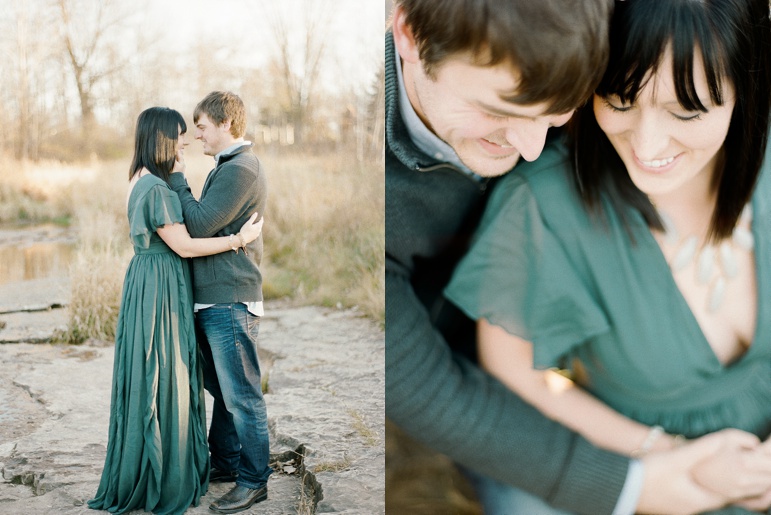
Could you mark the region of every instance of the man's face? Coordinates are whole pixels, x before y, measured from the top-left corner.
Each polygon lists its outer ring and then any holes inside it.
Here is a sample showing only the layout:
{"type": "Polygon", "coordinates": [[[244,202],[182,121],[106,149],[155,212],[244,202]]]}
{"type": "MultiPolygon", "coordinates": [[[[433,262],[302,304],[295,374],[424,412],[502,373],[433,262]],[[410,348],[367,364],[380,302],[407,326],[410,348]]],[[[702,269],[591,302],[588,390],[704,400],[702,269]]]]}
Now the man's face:
{"type": "Polygon", "coordinates": [[[203,144],[203,151],[205,155],[214,156],[232,144],[234,138],[230,133],[230,123],[226,120],[222,125],[217,125],[209,119],[206,114],[201,114],[196,124],[195,135],[195,139],[201,140],[203,144]]]}
{"type": "Polygon", "coordinates": [[[421,64],[405,63],[404,71],[405,83],[413,107],[428,128],[453,148],[462,162],[480,176],[497,176],[508,172],[521,157],[528,161],[536,160],[543,148],[548,128],[563,125],[569,120],[572,112],[554,115],[544,114],[549,106],[545,104],[521,105],[508,102],[500,98],[516,90],[516,72],[510,65],[476,66],[468,56],[451,57],[436,69],[433,79],[426,74],[421,64]]]}

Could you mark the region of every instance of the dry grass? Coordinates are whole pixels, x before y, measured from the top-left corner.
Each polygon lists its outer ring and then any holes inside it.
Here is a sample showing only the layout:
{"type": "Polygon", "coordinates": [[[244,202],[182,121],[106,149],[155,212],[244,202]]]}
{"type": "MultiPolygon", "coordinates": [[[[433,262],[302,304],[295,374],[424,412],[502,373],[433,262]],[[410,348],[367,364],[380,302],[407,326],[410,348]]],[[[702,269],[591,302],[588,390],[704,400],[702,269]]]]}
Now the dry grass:
{"type": "Polygon", "coordinates": [[[124,274],[132,254],[128,238],[128,226],[125,201],[127,178],[127,171],[124,163],[93,163],[93,179],[77,184],[72,193],[74,221],[78,231],[78,243],[75,261],[71,264],[70,277],[72,286],[69,310],[70,318],[66,333],[60,338],[66,341],[76,343],[92,338],[108,341],[114,341],[124,274]]]}
{"type": "Polygon", "coordinates": [[[265,227],[265,272],[267,277],[266,296],[288,296],[305,303],[329,306],[358,307],[362,312],[376,320],[384,323],[384,196],[382,164],[361,165],[343,156],[292,156],[284,158],[268,155],[263,158],[267,171],[269,183],[269,196],[265,227]]]}
{"type": "Polygon", "coordinates": [[[373,447],[377,445],[380,441],[377,432],[368,426],[359,412],[350,408],[347,413],[353,418],[353,426],[355,430],[364,440],[366,445],[373,447]]]}
{"type": "Polygon", "coordinates": [[[64,165],[56,162],[33,163],[13,160],[0,155],[0,223],[33,223],[50,222],[68,224],[73,215],[72,184],[81,171],[81,167],[64,165]],[[44,168],[47,172],[45,178],[39,173],[44,168]]]}
{"type": "Polygon", "coordinates": [[[352,461],[347,454],[344,454],[343,458],[339,460],[333,461],[327,461],[321,462],[317,464],[313,467],[313,472],[317,474],[323,472],[340,472],[348,469],[351,465],[352,461]]]}
{"type": "MultiPolygon", "coordinates": [[[[265,251],[263,262],[264,292],[266,298],[288,297],[300,303],[357,308],[368,316],[384,324],[384,201],[382,164],[361,165],[350,159],[331,154],[327,155],[261,155],[268,178],[269,198],[264,229],[265,251]]],[[[126,217],[127,160],[69,165],[46,163],[36,166],[24,165],[26,171],[14,178],[13,163],[0,163],[0,187],[10,189],[6,220],[0,211],[0,221],[19,220],[22,206],[28,213],[36,204],[29,200],[33,194],[38,196],[40,209],[24,219],[39,221],[59,219],[72,222],[78,229],[79,240],[76,258],[71,270],[72,292],[70,325],[63,340],[78,342],[90,337],[107,340],[114,337],[123,278],[131,254],[126,217]]],[[[193,150],[187,156],[187,176],[196,197],[213,163],[211,159],[193,150]]],[[[0,189],[0,200],[6,194],[0,189]]]]}
{"type": "Polygon", "coordinates": [[[79,343],[91,338],[106,341],[114,341],[122,286],[122,276],[116,273],[116,262],[119,257],[109,252],[85,250],[78,253],[77,259],[71,270],[72,292],[72,300],[69,307],[69,322],[66,332],[59,336],[61,340],[73,343],[79,343]]]}

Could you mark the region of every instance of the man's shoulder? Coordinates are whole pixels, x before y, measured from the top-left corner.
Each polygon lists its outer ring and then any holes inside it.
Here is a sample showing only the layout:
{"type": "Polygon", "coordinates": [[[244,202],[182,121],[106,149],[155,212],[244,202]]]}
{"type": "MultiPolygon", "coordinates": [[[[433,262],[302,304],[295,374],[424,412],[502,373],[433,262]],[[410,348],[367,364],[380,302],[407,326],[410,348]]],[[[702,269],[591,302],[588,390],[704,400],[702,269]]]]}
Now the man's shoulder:
{"type": "Polygon", "coordinates": [[[221,161],[223,166],[230,163],[247,164],[255,164],[259,166],[260,162],[257,156],[253,151],[252,145],[245,145],[225,157],[221,161]]]}
{"type": "Polygon", "coordinates": [[[222,161],[214,170],[227,172],[223,175],[239,175],[262,176],[262,163],[256,155],[249,147],[233,155],[227,156],[227,160],[222,161]]]}

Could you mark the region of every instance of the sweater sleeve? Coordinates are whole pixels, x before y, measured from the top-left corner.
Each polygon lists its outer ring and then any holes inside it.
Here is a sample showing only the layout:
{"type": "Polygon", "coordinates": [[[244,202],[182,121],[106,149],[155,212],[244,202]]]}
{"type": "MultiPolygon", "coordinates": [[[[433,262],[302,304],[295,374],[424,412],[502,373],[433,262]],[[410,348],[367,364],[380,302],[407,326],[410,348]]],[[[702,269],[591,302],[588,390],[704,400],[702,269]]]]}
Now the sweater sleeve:
{"type": "Polygon", "coordinates": [[[463,465],[502,482],[517,486],[543,498],[557,507],[588,515],[611,514],[624,483],[629,462],[627,458],[594,447],[581,437],[547,418],[497,381],[461,356],[454,354],[439,332],[432,327],[428,314],[412,290],[408,276],[399,264],[386,258],[386,415],[412,436],[463,465]]]}
{"type": "MultiPolygon", "coordinates": [[[[426,174],[417,174],[392,161],[389,153],[386,163],[386,261],[385,265],[386,331],[386,416],[411,436],[466,467],[504,483],[524,489],[567,511],[596,515],[612,513],[625,481],[630,462],[628,458],[597,448],[575,433],[548,418],[452,348],[432,322],[432,315],[424,303],[427,292],[417,293],[415,285],[426,286],[417,275],[426,271],[428,256],[436,257],[437,266],[445,266],[436,253],[453,246],[449,241],[456,232],[467,230],[462,219],[473,215],[464,208],[469,203],[460,192],[464,185],[473,184],[474,195],[478,190],[476,185],[457,173],[437,171],[426,174]]],[[[444,288],[439,283],[429,288],[444,288]]]]}
{"type": "MultiPolygon", "coordinates": [[[[217,176],[213,177],[205,196],[200,202],[194,198],[183,174],[177,173],[171,174],[169,183],[173,190],[178,194],[182,208],[187,228],[193,238],[212,237],[235,220],[243,216],[243,208],[257,195],[264,195],[264,192],[256,191],[256,177],[251,171],[230,161],[216,171],[217,176]]],[[[265,206],[264,198],[257,205],[265,206]]]]}

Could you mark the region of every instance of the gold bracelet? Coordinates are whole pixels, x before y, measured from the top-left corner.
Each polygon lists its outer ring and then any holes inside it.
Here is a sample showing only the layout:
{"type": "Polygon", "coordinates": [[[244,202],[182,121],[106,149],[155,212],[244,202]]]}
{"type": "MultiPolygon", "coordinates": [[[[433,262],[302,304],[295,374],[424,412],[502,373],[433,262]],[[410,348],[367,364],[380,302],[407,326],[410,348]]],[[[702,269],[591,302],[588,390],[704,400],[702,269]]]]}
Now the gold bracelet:
{"type": "Polygon", "coordinates": [[[246,255],[248,256],[247,248],[246,246],[247,244],[242,234],[239,231],[238,236],[238,237],[245,254],[246,255]]]}

